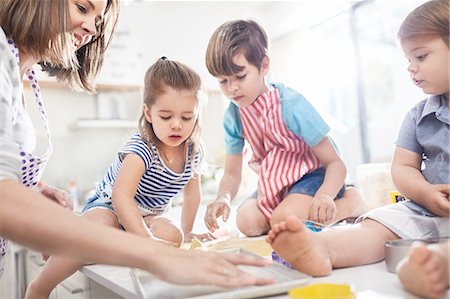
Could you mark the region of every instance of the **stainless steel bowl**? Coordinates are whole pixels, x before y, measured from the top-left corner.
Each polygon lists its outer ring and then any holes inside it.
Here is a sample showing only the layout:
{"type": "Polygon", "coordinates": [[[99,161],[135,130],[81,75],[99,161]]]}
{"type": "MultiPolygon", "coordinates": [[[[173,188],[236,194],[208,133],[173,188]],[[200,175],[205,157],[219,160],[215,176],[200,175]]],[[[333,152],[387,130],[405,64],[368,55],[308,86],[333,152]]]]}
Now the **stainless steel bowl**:
{"type": "Polygon", "coordinates": [[[450,238],[433,238],[431,239],[403,239],[387,241],[385,243],[385,259],[387,271],[395,273],[397,264],[406,256],[411,246],[414,242],[419,241],[426,244],[438,243],[447,242],[450,238]]]}

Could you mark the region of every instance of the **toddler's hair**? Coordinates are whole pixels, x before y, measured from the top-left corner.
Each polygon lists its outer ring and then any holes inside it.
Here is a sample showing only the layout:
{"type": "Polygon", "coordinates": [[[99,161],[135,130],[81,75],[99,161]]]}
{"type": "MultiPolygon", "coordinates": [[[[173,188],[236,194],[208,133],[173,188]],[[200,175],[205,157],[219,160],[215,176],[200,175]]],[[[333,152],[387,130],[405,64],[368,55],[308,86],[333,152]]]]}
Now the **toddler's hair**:
{"type": "MultiPolygon", "coordinates": [[[[192,162],[196,153],[200,153],[200,160],[202,160],[204,153],[200,137],[201,130],[199,125],[200,121],[200,106],[199,91],[201,84],[200,76],[191,68],[177,61],[167,59],[166,57],[160,57],[147,71],[144,80],[144,88],[143,103],[150,109],[153,105],[158,97],[166,92],[168,87],[178,91],[191,91],[196,94],[198,114],[192,134],[186,141],[186,145],[191,145],[192,149],[190,153],[192,162]]],[[[139,120],[139,130],[142,137],[151,149],[151,143],[158,147],[160,141],[155,134],[153,128],[152,124],[147,121],[143,111],[139,120]]]]}
{"type": "Polygon", "coordinates": [[[206,65],[209,71],[214,77],[225,76],[231,76],[241,71],[243,68],[233,63],[233,58],[239,54],[243,54],[247,61],[259,69],[261,67],[262,61],[268,54],[268,38],[263,28],[256,22],[252,20],[235,20],[224,23],[216,29],[210,39],[206,53],[206,65]]]}
{"type": "Polygon", "coordinates": [[[13,0],[0,0],[0,26],[8,37],[12,39],[19,49],[28,51],[39,57],[41,66],[50,76],[54,76],[60,81],[66,81],[73,89],[95,92],[95,80],[101,68],[106,51],[116,27],[119,13],[120,0],[108,0],[103,20],[97,27],[97,35],[92,37],[90,42],[75,52],[72,35],[69,31],[70,17],[68,0],[27,0],[23,1],[13,0]]]}
{"type": "Polygon", "coordinates": [[[398,32],[398,37],[400,41],[407,39],[419,37],[428,37],[439,36],[449,47],[449,10],[450,0],[431,0],[421,5],[408,14],[408,15],[402,23],[398,32]]]}

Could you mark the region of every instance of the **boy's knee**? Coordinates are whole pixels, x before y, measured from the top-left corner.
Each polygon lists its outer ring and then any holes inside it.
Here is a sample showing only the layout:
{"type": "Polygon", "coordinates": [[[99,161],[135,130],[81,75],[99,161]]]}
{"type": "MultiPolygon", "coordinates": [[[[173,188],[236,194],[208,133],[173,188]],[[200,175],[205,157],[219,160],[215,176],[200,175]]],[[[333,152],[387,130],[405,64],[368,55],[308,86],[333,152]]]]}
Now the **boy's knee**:
{"type": "Polygon", "coordinates": [[[236,224],[238,229],[245,235],[249,237],[253,237],[262,235],[268,232],[270,228],[269,223],[262,213],[247,212],[243,213],[245,211],[238,210],[236,218],[236,224]]]}

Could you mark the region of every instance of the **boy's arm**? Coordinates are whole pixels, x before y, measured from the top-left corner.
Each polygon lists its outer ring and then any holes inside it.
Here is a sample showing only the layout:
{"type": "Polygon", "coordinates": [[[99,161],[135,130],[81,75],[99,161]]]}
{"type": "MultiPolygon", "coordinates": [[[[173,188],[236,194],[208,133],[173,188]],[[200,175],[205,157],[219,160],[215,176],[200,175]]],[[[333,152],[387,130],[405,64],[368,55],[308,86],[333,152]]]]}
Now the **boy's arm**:
{"type": "Polygon", "coordinates": [[[421,155],[398,146],[397,146],[394,153],[391,170],[393,181],[398,191],[406,197],[425,207],[435,214],[448,217],[450,209],[449,194],[449,185],[433,185],[428,182],[420,171],[421,167],[422,159],[421,155]]]}
{"type": "Polygon", "coordinates": [[[112,198],[112,203],[119,221],[124,227],[126,231],[134,233],[141,236],[148,237],[152,235],[139,211],[134,199],[139,182],[145,171],[145,165],[143,160],[138,155],[129,153],[125,156],[113,187],[112,198]]]}
{"type": "MultiPolygon", "coordinates": [[[[201,200],[201,178],[199,174],[195,174],[185,186],[183,192],[183,199],[181,221],[181,227],[185,236],[186,237],[190,235],[192,231],[195,219],[201,200]]],[[[191,241],[187,237],[185,241],[191,241]]]]}
{"type": "Polygon", "coordinates": [[[334,147],[328,137],[324,137],[318,145],[312,148],[312,150],[326,170],[324,180],[321,186],[316,193],[316,197],[317,196],[321,195],[330,197],[334,199],[342,187],[344,183],[347,171],[344,163],[336,151],[334,147]]]}
{"type": "Polygon", "coordinates": [[[205,224],[209,231],[213,232],[219,228],[217,220],[221,215],[224,222],[227,221],[230,213],[230,205],[231,201],[236,195],[240,186],[242,169],[243,155],[241,154],[237,154],[233,155],[227,154],[225,160],[224,174],[220,182],[217,196],[215,201],[209,204],[204,218],[205,224]]]}

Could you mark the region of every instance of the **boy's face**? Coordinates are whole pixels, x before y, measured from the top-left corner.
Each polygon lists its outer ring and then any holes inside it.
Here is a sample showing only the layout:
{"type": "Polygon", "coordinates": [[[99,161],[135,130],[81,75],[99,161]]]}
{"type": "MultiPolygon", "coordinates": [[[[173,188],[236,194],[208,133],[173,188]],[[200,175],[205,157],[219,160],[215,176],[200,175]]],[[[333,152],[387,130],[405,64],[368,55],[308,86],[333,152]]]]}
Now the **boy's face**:
{"type": "Polygon", "coordinates": [[[269,68],[269,61],[268,57],[265,57],[262,62],[260,69],[249,63],[243,54],[238,54],[233,57],[233,63],[244,68],[239,72],[231,76],[221,76],[217,77],[221,89],[223,94],[239,107],[246,107],[252,104],[258,96],[267,91],[267,87],[263,78],[267,75],[269,68]]]}
{"type": "Polygon", "coordinates": [[[434,38],[415,38],[404,40],[402,42],[402,49],[409,62],[408,69],[413,80],[413,82],[427,94],[434,95],[449,94],[449,75],[450,49],[442,39],[438,37],[434,38]]]}

